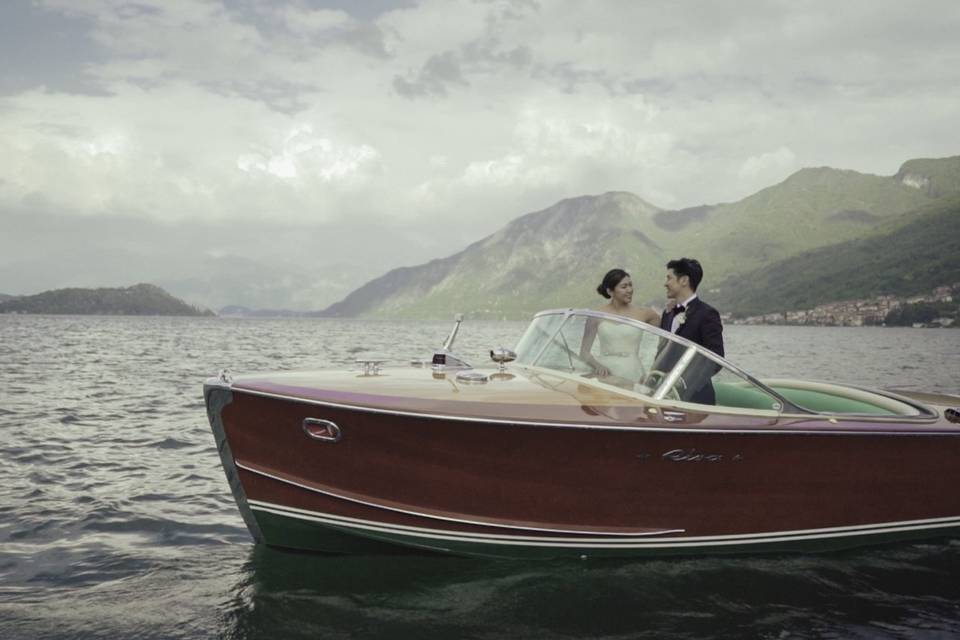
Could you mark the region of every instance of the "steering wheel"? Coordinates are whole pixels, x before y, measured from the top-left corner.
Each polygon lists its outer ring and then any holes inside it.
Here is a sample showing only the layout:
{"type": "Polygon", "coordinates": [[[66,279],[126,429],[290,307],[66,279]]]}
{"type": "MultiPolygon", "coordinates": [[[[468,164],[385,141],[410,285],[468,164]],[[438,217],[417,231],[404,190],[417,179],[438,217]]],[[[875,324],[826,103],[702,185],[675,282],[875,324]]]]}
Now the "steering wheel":
{"type": "Polygon", "coordinates": [[[647,375],[645,382],[646,385],[652,388],[657,387],[666,376],[664,372],[660,370],[651,370],[647,375]]]}
{"type": "MultiPolygon", "coordinates": [[[[652,389],[658,388],[663,381],[667,377],[666,373],[660,370],[651,370],[646,377],[644,384],[652,389]]],[[[668,399],[682,401],[679,393],[676,387],[686,386],[682,378],[678,378],[677,384],[669,390],[667,392],[664,397],[668,399]]]]}

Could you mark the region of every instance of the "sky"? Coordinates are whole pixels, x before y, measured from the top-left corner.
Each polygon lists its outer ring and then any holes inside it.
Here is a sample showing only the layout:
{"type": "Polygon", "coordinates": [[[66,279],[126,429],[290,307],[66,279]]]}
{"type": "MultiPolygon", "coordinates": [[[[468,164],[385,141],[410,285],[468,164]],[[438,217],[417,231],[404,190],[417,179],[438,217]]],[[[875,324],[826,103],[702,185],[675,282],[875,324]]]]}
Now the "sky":
{"type": "Polygon", "coordinates": [[[828,166],[890,176],[908,159],[960,154],[960,4],[953,0],[744,1],[436,0],[307,1],[215,0],[8,0],[0,4],[0,252],[0,293],[27,294],[66,286],[123,286],[152,281],[199,305],[320,309],[390,269],[451,255],[517,217],[569,197],[621,189],[668,209],[739,200],[807,166],[828,166]]]}

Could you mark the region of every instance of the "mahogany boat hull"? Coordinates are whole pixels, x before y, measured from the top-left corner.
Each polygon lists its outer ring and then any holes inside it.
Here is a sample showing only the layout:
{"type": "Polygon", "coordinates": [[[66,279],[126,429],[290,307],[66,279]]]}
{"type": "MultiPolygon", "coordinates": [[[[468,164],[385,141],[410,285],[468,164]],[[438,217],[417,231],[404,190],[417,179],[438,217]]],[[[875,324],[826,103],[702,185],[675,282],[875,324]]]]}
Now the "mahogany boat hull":
{"type": "Polygon", "coordinates": [[[409,549],[495,557],[589,557],[836,549],[899,540],[960,534],[960,428],[940,418],[909,422],[758,416],[668,411],[636,402],[553,402],[549,396],[534,402],[472,402],[467,388],[455,400],[408,398],[397,395],[303,388],[254,381],[239,385],[209,380],[205,389],[209,417],[227,477],[253,539],[272,546],[331,553],[380,553],[409,549]]]}

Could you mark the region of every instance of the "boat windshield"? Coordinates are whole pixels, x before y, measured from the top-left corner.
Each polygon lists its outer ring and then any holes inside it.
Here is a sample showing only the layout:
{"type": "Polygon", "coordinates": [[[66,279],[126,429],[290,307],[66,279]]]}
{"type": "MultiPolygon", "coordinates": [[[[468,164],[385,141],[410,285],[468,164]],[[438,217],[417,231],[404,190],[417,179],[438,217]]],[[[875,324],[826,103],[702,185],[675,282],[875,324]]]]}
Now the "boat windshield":
{"type": "Polygon", "coordinates": [[[536,316],[517,345],[517,364],[548,369],[614,386],[652,398],[756,410],[781,411],[784,404],[764,386],[702,347],[651,325],[627,318],[589,310],[544,311],[536,316]]]}

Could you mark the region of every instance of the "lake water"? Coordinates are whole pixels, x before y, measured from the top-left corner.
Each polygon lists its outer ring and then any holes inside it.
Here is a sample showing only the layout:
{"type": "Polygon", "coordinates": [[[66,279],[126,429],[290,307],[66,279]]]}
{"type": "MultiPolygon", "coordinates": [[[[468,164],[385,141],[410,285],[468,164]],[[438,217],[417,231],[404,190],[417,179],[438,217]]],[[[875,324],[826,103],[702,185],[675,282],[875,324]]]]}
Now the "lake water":
{"type": "MultiPolygon", "coordinates": [[[[960,540],[943,540],[818,555],[786,555],[614,561],[516,562],[429,556],[339,557],[306,555],[254,547],[229,492],[202,403],[202,381],[227,366],[234,371],[351,367],[355,356],[372,350],[401,363],[430,354],[445,338],[451,323],[393,323],[338,320],[0,316],[0,639],[49,638],[939,638],[960,637],[960,540]]],[[[758,376],[795,376],[877,386],[960,392],[960,330],[731,326],[726,331],[728,358],[758,376]]],[[[464,322],[457,349],[479,363],[490,346],[514,345],[526,323],[464,322]]]]}

